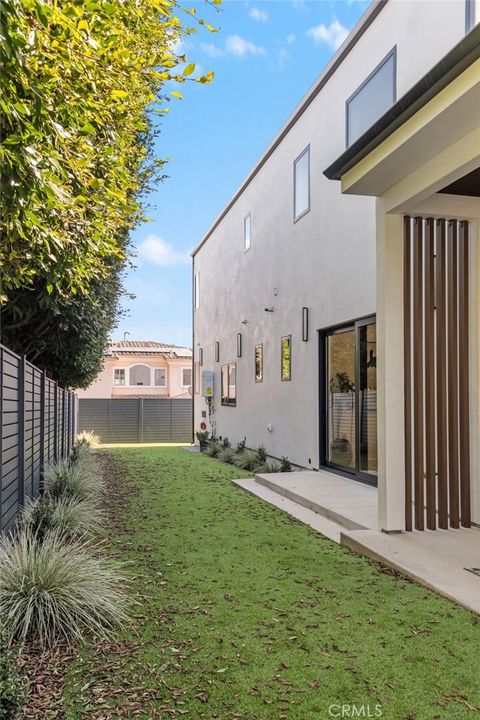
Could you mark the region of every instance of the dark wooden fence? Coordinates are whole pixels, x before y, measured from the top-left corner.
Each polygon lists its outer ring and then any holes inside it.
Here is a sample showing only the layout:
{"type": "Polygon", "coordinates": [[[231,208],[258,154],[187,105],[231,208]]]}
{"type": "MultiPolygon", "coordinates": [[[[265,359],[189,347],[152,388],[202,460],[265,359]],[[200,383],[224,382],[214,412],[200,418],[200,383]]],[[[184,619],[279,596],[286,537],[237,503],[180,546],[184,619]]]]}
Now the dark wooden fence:
{"type": "Polygon", "coordinates": [[[103,443],[166,443],[171,442],[188,443],[192,441],[192,399],[146,398],[132,398],[98,399],[83,398],[78,400],[78,423],[79,431],[94,431],[103,443]]]}
{"type": "Polygon", "coordinates": [[[17,515],[26,498],[37,498],[41,495],[43,467],[46,463],[60,459],[70,452],[75,436],[75,395],[61,388],[42,371],[4,346],[0,344],[0,413],[2,432],[2,441],[0,445],[0,531],[8,530],[13,527],[17,515]]]}

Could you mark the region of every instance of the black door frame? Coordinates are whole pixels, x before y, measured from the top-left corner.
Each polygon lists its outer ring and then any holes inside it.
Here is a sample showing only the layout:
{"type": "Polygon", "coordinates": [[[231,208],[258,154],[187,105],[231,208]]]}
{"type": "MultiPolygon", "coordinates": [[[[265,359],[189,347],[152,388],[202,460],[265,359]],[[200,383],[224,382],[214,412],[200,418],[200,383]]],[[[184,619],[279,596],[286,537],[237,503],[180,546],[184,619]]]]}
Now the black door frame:
{"type": "Polygon", "coordinates": [[[319,424],[320,440],[319,444],[320,452],[319,464],[321,468],[356,480],[374,486],[378,485],[378,476],[359,470],[360,439],[358,394],[360,386],[360,372],[358,334],[359,328],[372,324],[376,324],[376,314],[355,319],[349,322],[326,328],[318,331],[319,343],[319,424]],[[355,461],[355,469],[350,470],[346,467],[328,461],[328,381],[327,338],[332,335],[341,333],[352,329],[355,333],[355,432],[356,436],[355,461]]]}

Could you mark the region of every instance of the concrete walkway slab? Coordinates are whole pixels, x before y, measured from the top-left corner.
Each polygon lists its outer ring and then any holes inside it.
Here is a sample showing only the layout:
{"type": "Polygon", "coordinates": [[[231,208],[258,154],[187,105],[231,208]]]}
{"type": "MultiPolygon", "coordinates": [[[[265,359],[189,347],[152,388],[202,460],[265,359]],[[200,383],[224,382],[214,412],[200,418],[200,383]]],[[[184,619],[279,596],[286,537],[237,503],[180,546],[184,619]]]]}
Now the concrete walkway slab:
{"type": "Polygon", "coordinates": [[[464,528],[457,530],[452,529],[431,531],[427,530],[392,534],[387,534],[377,530],[346,530],[341,532],[341,542],[353,550],[386,564],[404,575],[480,614],[480,577],[470,572],[464,568],[480,567],[480,528],[464,528]]]}
{"type": "Polygon", "coordinates": [[[377,491],[374,487],[325,471],[304,471],[300,472],[259,474],[255,476],[256,482],[270,489],[348,529],[356,529],[377,528],[378,516],[377,491]]]}

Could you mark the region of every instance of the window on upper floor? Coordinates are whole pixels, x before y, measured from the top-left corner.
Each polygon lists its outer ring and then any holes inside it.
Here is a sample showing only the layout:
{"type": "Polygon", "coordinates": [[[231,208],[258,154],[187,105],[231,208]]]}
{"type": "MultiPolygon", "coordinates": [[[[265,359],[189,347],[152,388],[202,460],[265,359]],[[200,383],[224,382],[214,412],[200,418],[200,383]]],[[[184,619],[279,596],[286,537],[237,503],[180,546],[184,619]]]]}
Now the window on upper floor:
{"type": "Polygon", "coordinates": [[[182,368],[182,387],[190,387],[192,384],[192,369],[190,368],[182,368]]]}
{"type": "Polygon", "coordinates": [[[199,309],[200,303],[200,276],[199,272],[197,272],[194,277],[194,306],[195,310],[199,309]]]}
{"type": "Polygon", "coordinates": [[[465,29],[466,33],[470,32],[476,24],[480,22],[480,0],[465,0],[465,29]]]}
{"type": "Polygon", "coordinates": [[[309,211],[310,207],[310,147],[308,146],[294,162],[294,221],[298,220],[309,211]]]}
{"type": "Polygon", "coordinates": [[[129,370],[129,386],[135,386],[139,385],[142,386],[151,386],[151,368],[147,365],[139,364],[132,366],[129,370]]]}
{"type": "Polygon", "coordinates": [[[347,148],[353,143],[381,117],[396,101],[396,48],[393,48],[389,53],[346,102],[346,130],[347,148]]]}
{"type": "Polygon", "coordinates": [[[154,385],[162,387],[166,386],[166,369],[164,368],[155,368],[154,371],[154,385]]]}
{"type": "Polygon", "coordinates": [[[114,369],[114,378],[113,382],[114,386],[125,386],[125,369],[114,369]]]}
{"type": "Polygon", "coordinates": [[[221,366],[221,404],[228,406],[236,406],[236,362],[221,366]]]}
{"type": "Polygon", "coordinates": [[[244,219],[244,251],[246,252],[250,249],[251,245],[251,212],[244,219]]]}

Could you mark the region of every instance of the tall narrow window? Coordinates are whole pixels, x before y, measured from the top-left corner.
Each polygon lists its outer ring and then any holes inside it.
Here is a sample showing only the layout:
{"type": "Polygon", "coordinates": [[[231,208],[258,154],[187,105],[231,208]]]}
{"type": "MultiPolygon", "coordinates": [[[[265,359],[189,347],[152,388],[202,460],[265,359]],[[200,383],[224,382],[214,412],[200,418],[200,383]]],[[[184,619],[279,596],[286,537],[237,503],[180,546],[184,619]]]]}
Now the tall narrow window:
{"type": "Polygon", "coordinates": [[[182,387],[190,387],[192,383],[192,369],[190,368],[182,368],[182,387]]]}
{"type": "Polygon", "coordinates": [[[291,335],[282,337],[281,342],[281,381],[291,381],[291,335]]]}
{"type": "Polygon", "coordinates": [[[125,386],[125,369],[115,369],[114,372],[114,386],[125,386]]]}
{"type": "Polygon", "coordinates": [[[197,272],[194,277],[194,306],[195,310],[199,309],[200,303],[200,276],[199,272],[197,272]]]}
{"type": "Polygon", "coordinates": [[[236,406],[236,362],[221,366],[221,404],[227,406],[236,406]]]}
{"type": "Polygon", "coordinates": [[[244,219],[244,248],[245,252],[249,250],[251,246],[251,212],[244,219]]]}
{"type": "Polygon", "coordinates": [[[219,362],[220,358],[220,345],[219,341],[216,341],[215,344],[215,362],[219,362]]]}
{"type": "Polygon", "coordinates": [[[347,138],[347,147],[354,142],[384,114],[394,103],[396,99],[396,50],[395,47],[347,101],[346,106],[347,138]]]}
{"type": "Polygon", "coordinates": [[[166,372],[165,368],[155,368],[154,373],[154,382],[155,386],[166,386],[166,372]]]}
{"type": "Polygon", "coordinates": [[[310,149],[309,145],[294,162],[294,220],[297,220],[309,211],[310,207],[310,149]]]}
{"type": "Polygon", "coordinates": [[[237,333],[237,357],[242,357],[242,335],[241,333],[237,333]]]}
{"type": "Polygon", "coordinates": [[[263,344],[259,344],[255,346],[255,382],[260,383],[258,382],[263,382],[263,344]]]}

